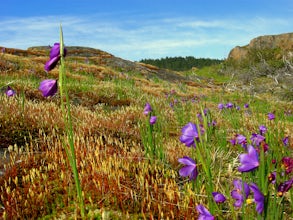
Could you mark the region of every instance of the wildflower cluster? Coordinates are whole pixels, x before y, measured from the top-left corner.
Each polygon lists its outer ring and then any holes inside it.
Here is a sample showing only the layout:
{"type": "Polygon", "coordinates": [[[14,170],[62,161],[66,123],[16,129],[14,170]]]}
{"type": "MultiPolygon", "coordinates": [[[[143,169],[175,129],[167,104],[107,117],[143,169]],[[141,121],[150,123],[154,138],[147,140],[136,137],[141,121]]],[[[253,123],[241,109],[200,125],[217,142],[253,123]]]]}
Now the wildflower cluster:
{"type": "MultiPolygon", "coordinates": [[[[290,175],[293,170],[293,158],[287,156],[279,157],[280,153],[276,151],[275,147],[271,147],[268,140],[269,135],[267,126],[260,125],[257,132],[251,134],[250,139],[242,134],[236,134],[229,142],[234,146],[241,146],[240,151],[243,151],[238,155],[239,165],[237,169],[243,175],[243,179],[234,179],[233,184],[234,188],[230,192],[231,199],[234,199],[234,208],[242,208],[247,205],[254,203],[256,212],[265,218],[270,200],[268,196],[273,194],[282,197],[293,186],[293,177],[290,175]],[[269,190],[276,190],[272,193],[269,193],[269,190]]],[[[204,142],[203,138],[205,132],[207,132],[208,124],[205,126],[201,123],[206,119],[207,115],[204,110],[202,114],[198,114],[198,119],[199,125],[189,122],[182,129],[182,133],[180,137],[181,142],[192,149],[196,149],[203,146],[204,142]]],[[[202,160],[203,151],[199,151],[197,155],[197,161],[193,158],[186,156],[178,159],[178,162],[184,165],[179,171],[179,175],[183,177],[189,177],[189,181],[196,181],[201,171],[200,166],[205,171],[205,167],[209,166],[209,160],[202,160]]],[[[212,219],[215,217],[210,213],[219,214],[210,203],[210,200],[208,200],[209,207],[211,208],[211,212],[201,205],[196,206],[199,214],[199,219],[212,219]]],[[[206,192],[212,195],[214,200],[218,205],[227,201],[226,197],[220,192],[213,191],[213,184],[206,183],[212,187],[206,192]]],[[[236,108],[233,103],[229,102],[225,105],[220,103],[218,107],[220,110],[236,108]]],[[[290,136],[286,136],[282,139],[283,147],[289,146],[290,136]]],[[[267,115],[269,121],[275,120],[275,116],[272,112],[267,115]]],[[[209,178],[212,178],[211,172],[205,172],[209,178]]],[[[249,108],[249,104],[245,104],[244,108],[249,108]]],[[[209,151],[206,147],[204,151],[209,151]]]]}
{"type": "MultiPolygon", "coordinates": [[[[60,51],[60,43],[55,43],[53,47],[51,48],[50,53],[50,58],[46,63],[44,67],[44,69],[48,72],[55,68],[57,64],[61,58],[60,51]]],[[[43,80],[40,84],[39,90],[41,91],[44,97],[54,96],[57,92],[57,80],[53,79],[45,79],[47,80],[43,80]]],[[[66,48],[64,48],[63,56],[65,57],[67,52],[66,48]]]]}
{"type": "MultiPolygon", "coordinates": [[[[230,109],[230,110],[233,109],[240,110],[241,108],[240,106],[232,103],[233,102],[229,102],[225,104],[221,103],[218,104],[218,108],[219,110],[230,109]]],[[[245,103],[243,107],[246,109],[250,108],[249,107],[249,104],[247,103],[245,103]]]]}
{"type": "MultiPolygon", "coordinates": [[[[215,122],[211,120],[210,113],[208,109],[204,109],[201,113],[197,114],[197,124],[190,122],[183,126],[179,140],[192,151],[192,156],[196,156],[197,160],[202,168],[205,174],[208,176],[206,184],[209,186],[207,190],[209,194],[209,201],[213,201],[214,203],[218,204],[222,203],[226,201],[226,197],[222,194],[213,190],[213,185],[211,176],[210,165],[210,160],[207,150],[205,146],[207,141],[207,134],[208,136],[210,126],[214,126],[215,122]]],[[[198,166],[196,160],[188,156],[183,157],[178,159],[178,162],[184,165],[179,171],[179,175],[183,177],[189,177],[189,180],[194,183],[196,181],[199,174],[198,166]]],[[[199,219],[214,219],[214,216],[202,205],[197,205],[196,208],[199,214],[199,219]]]]}
{"type": "Polygon", "coordinates": [[[158,159],[163,160],[165,156],[164,155],[163,149],[158,140],[160,139],[158,130],[159,126],[157,122],[157,116],[153,115],[154,112],[150,104],[151,103],[146,103],[144,108],[143,113],[147,118],[145,125],[146,126],[142,126],[142,138],[145,149],[145,153],[149,158],[154,159],[154,158],[158,159]]]}
{"type": "Polygon", "coordinates": [[[256,205],[256,211],[260,214],[263,212],[264,208],[264,196],[257,185],[254,183],[248,184],[239,179],[237,179],[233,181],[234,188],[231,192],[231,196],[235,201],[233,205],[236,207],[241,207],[246,200],[247,203],[251,203],[254,202],[256,205]],[[253,199],[248,199],[248,196],[251,194],[249,193],[253,193],[254,197],[253,199]]]}

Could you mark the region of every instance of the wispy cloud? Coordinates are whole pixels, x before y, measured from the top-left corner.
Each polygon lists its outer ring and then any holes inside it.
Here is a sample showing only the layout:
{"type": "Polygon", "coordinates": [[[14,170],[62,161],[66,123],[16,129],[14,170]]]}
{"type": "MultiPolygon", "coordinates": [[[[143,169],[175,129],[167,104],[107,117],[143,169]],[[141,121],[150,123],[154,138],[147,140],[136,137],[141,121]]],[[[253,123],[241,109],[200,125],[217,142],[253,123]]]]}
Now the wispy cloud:
{"type": "Polygon", "coordinates": [[[69,45],[87,46],[101,49],[123,58],[133,60],[138,60],[144,58],[156,58],[168,56],[186,56],[190,55],[200,57],[225,58],[234,46],[247,44],[251,38],[261,35],[270,34],[276,34],[284,32],[290,32],[292,20],[278,19],[274,19],[259,17],[251,18],[246,20],[224,19],[205,20],[190,17],[172,18],[164,17],[160,18],[138,19],[133,16],[128,16],[127,19],[113,20],[106,16],[106,18],[88,15],[90,16],[84,17],[69,16],[59,17],[50,16],[23,18],[7,18],[0,21],[1,30],[0,33],[0,46],[20,48],[24,49],[31,46],[52,44],[59,40],[59,25],[62,21],[65,43],[69,45]]]}

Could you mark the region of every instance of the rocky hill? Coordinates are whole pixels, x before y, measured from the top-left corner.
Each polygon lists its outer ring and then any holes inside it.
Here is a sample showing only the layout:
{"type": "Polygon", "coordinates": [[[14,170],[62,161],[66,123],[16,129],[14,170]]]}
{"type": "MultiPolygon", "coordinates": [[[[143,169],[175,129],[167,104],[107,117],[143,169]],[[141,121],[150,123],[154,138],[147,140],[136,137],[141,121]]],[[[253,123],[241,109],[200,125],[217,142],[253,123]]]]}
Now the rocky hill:
{"type": "Polygon", "coordinates": [[[235,61],[240,61],[246,58],[252,53],[258,51],[269,50],[274,51],[274,55],[276,59],[280,59],[284,56],[288,58],[292,58],[293,56],[293,33],[284,33],[286,34],[272,35],[260,36],[255,38],[251,40],[249,44],[244,46],[237,46],[231,50],[228,56],[228,59],[237,60],[235,61]]]}
{"type": "MultiPolygon", "coordinates": [[[[171,81],[184,80],[185,78],[173,71],[156,67],[155,66],[138,62],[134,62],[117,57],[111,54],[101,50],[88,47],[74,46],[66,46],[68,59],[78,59],[83,58],[85,63],[89,59],[91,59],[91,63],[93,63],[98,66],[105,66],[116,70],[125,71],[131,71],[138,72],[143,75],[147,78],[154,76],[166,80],[171,81]]],[[[39,46],[31,47],[26,50],[12,48],[0,47],[2,49],[2,53],[10,54],[19,56],[28,57],[47,57],[50,50],[50,46],[39,46]]]]}
{"type": "Polygon", "coordinates": [[[286,34],[260,36],[251,40],[249,44],[244,46],[237,46],[231,50],[226,63],[225,63],[229,68],[224,71],[232,73],[239,81],[241,86],[237,86],[247,91],[253,93],[269,93],[274,96],[276,96],[280,99],[289,101],[293,101],[293,33],[284,33],[286,34]]]}

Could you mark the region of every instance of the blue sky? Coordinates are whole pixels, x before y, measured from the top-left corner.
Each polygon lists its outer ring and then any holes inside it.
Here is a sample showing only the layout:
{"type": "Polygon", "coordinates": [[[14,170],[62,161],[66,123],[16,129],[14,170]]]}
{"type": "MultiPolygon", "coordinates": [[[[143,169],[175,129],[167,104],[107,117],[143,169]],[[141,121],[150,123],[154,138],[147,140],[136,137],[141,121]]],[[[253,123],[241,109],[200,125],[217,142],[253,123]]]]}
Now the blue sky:
{"type": "Polygon", "coordinates": [[[10,0],[1,2],[0,25],[0,46],[24,49],[32,46],[49,45],[59,41],[59,26],[62,22],[65,45],[76,46],[86,46],[100,49],[122,58],[135,61],[145,58],[155,58],[179,56],[190,56],[216,58],[223,59],[227,57],[230,50],[237,45],[242,46],[248,44],[251,39],[258,36],[293,32],[293,0],[287,0],[162,0],[49,0],[10,0]]]}

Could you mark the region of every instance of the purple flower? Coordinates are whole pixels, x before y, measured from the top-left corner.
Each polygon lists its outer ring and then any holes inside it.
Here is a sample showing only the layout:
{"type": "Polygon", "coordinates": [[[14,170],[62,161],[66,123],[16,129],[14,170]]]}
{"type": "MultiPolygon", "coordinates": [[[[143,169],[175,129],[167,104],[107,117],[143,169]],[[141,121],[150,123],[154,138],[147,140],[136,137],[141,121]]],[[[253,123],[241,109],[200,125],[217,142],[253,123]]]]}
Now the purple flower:
{"type": "Polygon", "coordinates": [[[237,143],[242,145],[247,143],[246,137],[240,134],[237,134],[236,138],[237,142],[237,143]]]}
{"type": "Polygon", "coordinates": [[[222,203],[226,201],[226,197],[222,194],[218,192],[212,192],[213,197],[215,202],[218,203],[222,203]]]}
{"type": "Polygon", "coordinates": [[[229,101],[226,105],[226,108],[231,109],[234,107],[234,104],[230,102],[229,101]]]}
{"type": "Polygon", "coordinates": [[[223,110],[225,106],[223,105],[225,104],[220,103],[219,105],[218,103],[218,108],[219,110],[223,110]]]}
{"type": "Polygon", "coordinates": [[[263,142],[265,139],[265,137],[261,135],[257,134],[252,134],[251,138],[250,139],[255,146],[260,146],[261,142],[263,142]]]}
{"type": "Polygon", "coordinates": [[[272,113],[268,113],[268,120],[274,120],[275,119],[275,115],[272,113]]]}
{"type": "Polygon", "coordinates": [[[205,116],[207,116],[210,111],[208,108],[205,108],[203,111],[205,116]]]}
{"type": "Polygon", "coordinates": [[[195,138],[198,142],[199,141],[199,137],[198,133],[197,126],[191,122],[190,122],[182,128],[182,135],[180,137],[180,141],[186,145],[188,147],[192,146],[195,147],[195,138]]]}
{"type": "Polygon", "coordinates": [[[234,138],[228,141],[234,146],[236,145],[236,139],[234,138]]]}
{"type": "Polygon", "coordinates": [[[273,172],[268,175],[268,179],[269,183],[275,184],[276,182],[276,171],[273,172]]]}
{"type": "Polygon", "coordinates": [[[213,215],[202,205],[197,205],[196,208],[199,213],[198,220],[213,220],[215,219],[213,215]]]}
{"type": "Polygon", "coordinates": [[[55,57],[46,62],[45,67],[44,65],[44,69],[48,72],[56,67],[57,64],[60,59],[60,57],[55,57]]]}
{"type": "Polygon", "coordinates": [[[9,86],[7,86],[7,88],[5,92],[5,94],[9,97],[11,97],[15,95],[17,93],[9,86]]]}
{"type": "MultiPolygon", "coordinates": [[[[45,67],[44,65],[44,69],[48,72],[54,68],[55,68],[55,67],[60,59],[61,55],[60,57],[60,45],[59,43],[55,43],[53,47],[51,48],[50,53],[50,60],[46,62],[45,67]]],[[[64,47],[64,51],[63,54],[65,58],[67,51],[64,47]]]]}
{"type": "Polygon", "coordinates": [[[250,190],[253,192],[254,196],[254,201],[256,204],[256,211],[260,214],[263,212],[264,208],[264,196],[255,183],[251,183],[250,186],[250,190]]]}
{"type": "Polygon", "coordinates": [[[203,120],[203,118],[201,113],[198,113],[197,116],[198,119],[201,123],[203,120]]]}
{"type": "Polygon", "coordinates": [[[284,145],[285,146],[289,146],[289,136],[286,136],[286,137],[282,139],[282,141],[284,145]]]}
{"type": "Polygon", "coordinates": [[[236,140],[238,144],[240,144],[245,150],[247,147],[247,141],[246,137],[240,134],[237,134],[236,136],[236,140]]]}
{"type": "Polygon", "coordinates": [[[156,123],[157,117],[158,116],[151,116],[150,119],[150,124],[152,125],[156,123]]]}
{"type": "Polygon", "coordinates": [[[44,97],[53,96],[57,93],[57,80],[49,79],[45,79],[47,80],[43,80],[40,84],[39,89],[42,93],[44,97]]]}
{"type": "Polygon", "coordinates": [[[249,108],[249,104],[247,102],[245,105],[244,103],[244,108],[249,108]]]}
{"type": "Polygon", "coordinates": [[[198,172],[196,164],[194,160],[189,157],[185,156],[183,158],[179,158],[178,161],[179,162],[185,165],[184,167],[179,170],[179,175],[183,177],[189,176],[190,181],[191,180],[195,180],[197,178],[198,174],[198,172]]]}
{"type": "Polygon", "coordinates": [[[285,172],[286,174],[290,174],[292,172],[293,168],[293,158],[289,157],[283,157],[281,161],[284,168],[285,168],[285,172]]]}
{"type": "MultiPolygon", "coordinates": [[[[261,146],[263,151],[266,152],[268,151],[269,147],[269,145],[264,141],[260,143],[262,144],[259,146],[261,146]]],[[[258,147],[257,152],[260,153],[260,148],[259,149],[258,147]]]]}
{"type": "Polygon", "coordinates": [[[282,196],[285,195],[283,194],[287,192],[291,189],[293,182],[293,178],[291,179],[286,181],[282,183],[280,183],[277,190],[278,190],[278,196],[282,196]]]}
{"type": "Polygon", "coordinates": [[[250,192],[250,189],[248,184],[238,179],[233,181],[234,189],[231,193],[232,198],[236,200],[235,201],[233,205],[236,207],[241,207],[244,201],[248,196],[250,192]]]}
{"type": "Polygon", "coordinates": [[[236,106],[236,110],[240,111],[238,110],[240,110],[240,106],[236,106]]]}
{"type": "Polygon", "coordinates": [[[151,105],[149,103],[145,103],[147,104],[145,105],[143,113],[146,115],[148,115],[152,110],[151,105]]]}
{"type": "Polygon", "coordinates": [[[259,128],[260,134],[263,135],[267,132],[267,130],[266,126],[262,125],[260,125],[259,128]]]}
{"type": "Polygon", "coordinates": [[[208,122],[208,126],[211,127],[212,126],[213,127],[217,125],[217,123],[214,119],[212,122],[208,122]]]}
{"type": "Polygon", "coordinates": [[[258,154],[254,147],[250,145],[248,147],[248,153],[246,154],[242,154],[239,156],[240,162],[242,165],[238,167],[238,171],[243,172],[247,172],[251,171],[255,169],[259,166],[259,161],[258,154]]]}

